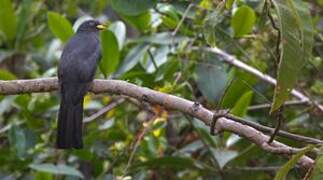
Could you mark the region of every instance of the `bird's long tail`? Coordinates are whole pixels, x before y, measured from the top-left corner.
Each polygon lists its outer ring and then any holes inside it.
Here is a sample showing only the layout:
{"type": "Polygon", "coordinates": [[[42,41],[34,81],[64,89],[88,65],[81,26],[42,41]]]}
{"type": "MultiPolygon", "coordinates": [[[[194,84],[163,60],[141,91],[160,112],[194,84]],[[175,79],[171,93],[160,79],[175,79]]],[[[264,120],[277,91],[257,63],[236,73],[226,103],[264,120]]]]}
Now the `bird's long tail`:
{"type": "Polygon", "coordinates": [[[80,89],[84,89],[77,86],[70,86],[68,87],[61,87],[61,100],[58,117],[58,127],[56,143],[56,147],[60,149],[68,149],[72,148],[81,149],[83,146],[82,135],[82,131],[83,107],[83,101],[85,92],[80,92],[80,89]]]}

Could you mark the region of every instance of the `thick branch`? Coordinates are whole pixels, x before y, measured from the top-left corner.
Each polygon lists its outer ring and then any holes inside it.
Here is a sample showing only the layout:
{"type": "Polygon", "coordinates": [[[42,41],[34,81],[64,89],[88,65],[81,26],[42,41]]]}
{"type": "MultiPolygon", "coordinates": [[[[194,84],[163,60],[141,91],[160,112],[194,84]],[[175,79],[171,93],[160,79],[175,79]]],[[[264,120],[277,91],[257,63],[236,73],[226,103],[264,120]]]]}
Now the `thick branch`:
{"type": "MultiPolygon", "coordinates": [[[[210,126],[213,118],[213,112],[201,106],[200,104],[175,96],[155,91],[148,88],[140,87],[124,81],[116,80],[95,80],[90,90],[92,93],[111,93],[129,96],[140,100],[144,99],[152,103],[159,104],[165,107],[165,108],[177,110],[195,117],[203,122],[208,126],[210,126]]],[[[289,156],[293,153],[297,152],[299,149],[291,147],[276,141],[270,144],[267,144],[269,137],[256,129],[229,119],[224,117],[217,119],[216,126],[218,131],[222,130],[229,131],[246,138],[259,146],[266,151],[287,156],[289,156]]],[[[44,79],[25,80],[7,81],[0,81],[0,94],[5,95],[39,92],[46,92],[53,91],[58,89],[58,83],[56,78],[48,78],[44,79]]],[[[304,156],[298,162],[301,167],[307,170],[313,166],[314,162],[311,158],[304,156]]]]}

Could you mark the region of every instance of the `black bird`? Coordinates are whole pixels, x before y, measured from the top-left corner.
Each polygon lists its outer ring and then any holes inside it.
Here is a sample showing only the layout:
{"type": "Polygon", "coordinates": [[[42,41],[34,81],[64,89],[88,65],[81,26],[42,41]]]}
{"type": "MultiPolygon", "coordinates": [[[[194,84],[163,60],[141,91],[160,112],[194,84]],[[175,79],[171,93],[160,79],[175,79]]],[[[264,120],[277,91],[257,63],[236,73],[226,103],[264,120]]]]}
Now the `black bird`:
{"type": "Polygon", "coordinates": [[[56,147],[62,149],[67,149],[74,148],[79,149],[83,147],[82,136],[83,103],[84,96],[88,90],[91,83],[93,81],[97,66],[101,57],[99,37],[98,38],[99,30],[105,29],[105,27],[97,21],[93,20],[89,20],[81,24],[76,33],[68,42],[63,51],[58,69],[58,75],[61,100],[58,117],[58,127],[56,147]]]}

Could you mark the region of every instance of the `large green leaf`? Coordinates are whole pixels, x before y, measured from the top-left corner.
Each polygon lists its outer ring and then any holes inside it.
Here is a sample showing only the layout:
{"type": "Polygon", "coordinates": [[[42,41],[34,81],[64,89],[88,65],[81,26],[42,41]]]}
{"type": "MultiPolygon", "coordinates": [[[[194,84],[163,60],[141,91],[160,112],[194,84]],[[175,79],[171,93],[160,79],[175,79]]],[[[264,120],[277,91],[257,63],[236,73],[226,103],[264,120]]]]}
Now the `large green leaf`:
{"type": "Polygon", "coordinates": [[[64,42],[66,42],[74,33],[71,23],[64,17],[61,15],[55,12],[49,12],[47,13],[48,21],[48,25],[53,34],[57,37],[64,42]]]}
{"type": "Polygon", "coordinates": [[[4,69],[0,69],[0,80],[12,80],[16,79],[16,76],[9,71],[8,71],[4,69]]]}
{"type": "Polygon", "coordinates": [[[162,168],[175,169],[179,169],[196,168],[196,166],[193,160],[189,158],[175,157],[164,157],[162,158],[153,158],[141,163],[134,164],[132,167],[134,169],[145,169],[162,168]]]}
{"type": "Polygon", "coordinates": [[[173,78],[181,63],[173,58],[168,58],[167,62],[159,67],[156,73],[156,79],[154,80],[158,81],[162,80],[163,81],[168,81],[170,82],[174,80],[173,78]]]}
{"type": "Polygon", "coordinates": [[[107,76],[114,72],[116,69],[119,63],[119,58],[120,54],[118,45],[118,41],[113,32],[109,30],[107,30],[100,33],[101,47],[102,58],[99,66],[102,73],[106,76],[107,76]]]}
{"type": "Polygon", "coordinates": [[[0,3],[0,31],[2,31],[5,36],[7,40],[12,40],[15,38],[16,34],[17,26],[15,13],[13,8],[13,4],[11,0],[1,0],[0,3]]]}
{"type": "Polygon", "coordinates": [[[194,119],[192,122],[192,124],[194,128],[205,144],[206,144],[211,147],[217,147],[217,139],[213,137],[210,133],[210,128],[207,126],[202,122],[197,119],[194,119]]]}
{"type": "Polygon", "coordinates": [[[318,180],[323,179],[323,162],[322,149],[321,147],[320,155],[316,158],[315,162],[315,166],[312,174],[310,178],[308,179],[314,180],[318,180]]]}
{"type": "Polygon", "coordinates": [[[127,54],[127,55],[120,66],[116,73],[117,76],[119,76],[133,68],[140,60],[144,55],[148,49],[150,47],[146,44],[140,44],[136,46],[127,54]]]}
{"type": "Polygon", "coordinates": [[[281,39],[280,39],[282,47],[281,52],[280,61],[278,69],[278,75],[271,112],[277,110],[287,99],[297,80],[297,78],[308,57],[310,57],[312,49],[313,43],[313,27],[311,22],[311,18],[308,5],[306,3],[299,0],[274,0],[275,7],[277,11],[280,27],[281,35],[281,39]]]}
{"type": "Polygon", "coordinates": [[[249,106],[252,99],[253,93],[252,91],[247,91],[247,92],[243,94],[239,100],[237,102],[233,108],[230,112],[234,115],[242,117],[246,115],[248,107],[249,106]]]}
{"type": "Polygon", "coordinates": [[[257,82],[257,78],[250,74],[236,69],[235,69],[230,72],[234,78],[227,88],[227,89],[221,101],[221,107],[224,108],[233,108],[235,105],[238,100],[239,102],[240,97],[244,95],[243,94],[250,90],[251,90],[252,86],[257,82]]]}
{"type": "Polygon", "coordinates": [[[16,153],[18,157],[22,158],[26,153],[27,142],[26,135],[23,129],[16,125],[12,125],[9,132],[9,140],[12,150],[12,151],[16,153]]]}
{"type": "Polygon", "coordinates": [[[138,15],[142,13],[155,6],[157,2],[157,0],[112,0],[111,3],[113,9],[122,14],[132,16],[138,15]]]}
{"type": "Polygon", "coordinates": [[[292,158],[284,165],[283,165],[277,173],[274,180],[285,180],[286,177],[289,171],[293,168],[300,158],[308,152],[312,150],[315,146],[313,145],[309,145],[303,150],[292,156],[292,158]]]}
{"type": "Polygon", "coordinates": [[[34,135],[30,130],[26,129],[23,128],[13,123],[8,133],[11,150],[11,151],[15,153],[17,157],[22,159],[27,155],[27,151],[34,145],[34,135]]]}
{"type": "Polygon", "coordinates": [[[139,31],[143,32],[149,28],[151,24],[151,13],[148,11],[146,11],[140,14],[135,16],[123,15],[122,16],[123,19],[128,23],[139,30],[139,31]]]}
{"type": "Polygon", "coordinates": [[[34,176],[35,180],[53,180],[54,179],[52,174],[45,172],[36,172],[34,176]]]}
{"type": "Polygon", "coordinates": [[[203,95],[211,102],[215,102],[220,95],[222,95],[222,94],[225,89],[226,84],[227,80],[227,76],[226,69],[222,64],[217,61],[205,61],[207,62],[202,62],[196,67],[197,79],[197,84],[203,95]]]}
{"type": "Polygon", "coordinates": [[[223,168],[227,163],[233,159],[238,156],[238,152],[236,151],[231,150],[227,149],[223,149],[217,148],[219,149],[213,149],[212,147],[212,154],[216,160],[220,168],[223,169],[223,168]]]}
{"type": "Polygon", "coordinates": [[[28,166],[37,171],[50,173],[55,174],[68,175],[72,176],[76,176],[80,178],[83,178],[83,176],[81,172],[74,168],[63,164],[56,165],[52,164],[32,164],[28,166]]]}
{"type": "Polygon", "coordinates": [[[236,1],[234,0],[227,0],[225,6],[227,9],[230,9],[234,3],[236,1]]]}
{"type": "Polygon", "coordinates": [[[220,13],[216,11],[215,11],[211,13],[205,18],[204,23],[203,33],[207,43],[211,46],[216,46],[216,30],[217,32],[216,26],[217,26],[221,23],[224,18],[224,16],[220,13]]]}
{"type": "Polygon", "coordinates": [[[244,5],[240,7],[239,7],[234,14],[231,21],[231,25],[234,31],[234,36],[236,37],[240,37],[246,34],[251,32],[253,27],[256,20],[256,16],[254,10],[248,6],[244,5]]]}
{"type": "Polygon", "coordinates": [[[22,8],[18,16],[17,27],[17,34],[16,41],[17,43],[21,43],[22,38],[24,37],[25,33],[28,29],[27,27],[28,23],[29,22],[25,20],[28,19],[34,15],[30,12],[32,12],[32,4],[33,0],[23,0],[21,4],[22,8]]]}
{"type": "Polygon", "coordinates": [[[118,46],[120,51],[122,49],[126,39],[126,25],[121,21],[117,21],[113,23],[109,26],[109,30],[111,30],[115,35],[118,41],[118,46]]]}
{"type": "Polygon", "coordinates": [[[139,38],[132,40],[132,42],[141,43],[143,42],[156,44],[165,45],[169,45],[179,43],[184,41],[188,41],[189,39],[188,37],[184,36],[174,36],[169,32],[164,32],[160,33],[156,33],[152,35],[139,37],[139,38]]]}
{"type": "Polygon", "coordinates": [[[170,48],[167,46],[160,46],[160,48],[151,48],[151,53],[152,57],[150,56],[147,57],[149,58],[143,58],[141,62],[141,64],[145,69],[147,73],[153,73],[163,64],[167,62],[167,57],[170,51],[170,48]]]}

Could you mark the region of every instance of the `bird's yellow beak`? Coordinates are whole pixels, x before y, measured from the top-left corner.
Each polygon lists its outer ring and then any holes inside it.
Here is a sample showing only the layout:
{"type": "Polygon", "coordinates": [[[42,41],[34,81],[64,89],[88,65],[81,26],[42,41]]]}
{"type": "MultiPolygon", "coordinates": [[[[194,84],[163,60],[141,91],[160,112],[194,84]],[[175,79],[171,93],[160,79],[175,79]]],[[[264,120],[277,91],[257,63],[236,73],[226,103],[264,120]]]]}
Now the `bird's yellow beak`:
{"type": "Polygon", "coordinates": [[[99,30],[104,30],[108,28],[104,25],[100,24],[95,27],[99,30]]]}

